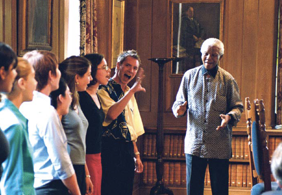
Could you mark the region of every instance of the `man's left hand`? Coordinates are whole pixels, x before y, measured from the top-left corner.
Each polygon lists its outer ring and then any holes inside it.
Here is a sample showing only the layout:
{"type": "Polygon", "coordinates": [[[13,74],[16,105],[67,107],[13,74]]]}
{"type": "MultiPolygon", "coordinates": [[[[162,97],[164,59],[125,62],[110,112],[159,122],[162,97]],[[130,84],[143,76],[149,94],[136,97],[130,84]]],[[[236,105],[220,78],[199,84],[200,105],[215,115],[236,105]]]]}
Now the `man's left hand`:
{"type": "Polygon", "coordinates": [[[222,114],[218,115],[221,117],[222,121],[221,120],[221,125],[216,128],[216,130],[221,130],[225,128],[231,119],[231,116],[227,114],[227,115],[222,114]]]}
{"type": "Polygon", "coordinates": [[[135,167],[136,174],[137,173],[142,173],[143,171],[143,164],[141,160],[140,156],[136,158],[135,167]]]}

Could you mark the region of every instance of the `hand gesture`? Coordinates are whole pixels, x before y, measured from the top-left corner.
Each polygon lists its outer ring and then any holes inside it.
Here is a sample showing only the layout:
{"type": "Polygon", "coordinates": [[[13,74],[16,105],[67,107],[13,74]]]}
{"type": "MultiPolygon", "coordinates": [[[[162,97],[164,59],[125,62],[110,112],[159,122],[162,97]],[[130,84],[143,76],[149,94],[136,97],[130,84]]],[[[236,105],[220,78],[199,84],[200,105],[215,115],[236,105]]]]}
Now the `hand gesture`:
{"type": "Polygon", "coordinates": [[[231,119],[231,116],[227,114],[227,115],[222,114],[218,115],[220,116],[222,120],[221,125],[216,128],[216,130],[221,130],[225,128],[231,119]]]}
{"type": "Polygon", "coordinates": [[[180,104],[177,108],[177,112],[176,110],[178,116],[180,116],[184,115],[185,111],[186,113],[187,107],[187,101],[185,101],[181,106],[180,104]]]}
{"type": "Polygon", "coordinates": [[[140,68],[137,74],[136,80],[134,84],[131,89],[134,93],[141,91],[146,92],[146,89],[142,87],[141,83],[142,83],[143,78],[145,77],[144,73],[144,69],[142,68],[140,68]]]}

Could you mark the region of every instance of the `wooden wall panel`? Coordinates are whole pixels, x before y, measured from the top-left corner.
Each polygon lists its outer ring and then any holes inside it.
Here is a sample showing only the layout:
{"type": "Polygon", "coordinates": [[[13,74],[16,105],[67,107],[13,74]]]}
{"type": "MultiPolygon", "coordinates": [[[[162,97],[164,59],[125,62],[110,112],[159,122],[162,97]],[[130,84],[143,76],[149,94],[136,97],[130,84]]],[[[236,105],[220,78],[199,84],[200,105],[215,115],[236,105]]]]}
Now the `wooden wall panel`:
{"type": "Polygon", "coordinates": [[[276,54],[277,26],[277,11],[274,10],[278,6],[274,0],[260,0],[259,3],[258,34],[259,40],[257,46],[257,67],[258,65],[256,83],[258,83],[257,90],[257,98],[267,100],[265,101],[266,117],[266,126],[273,126],[275,121],[274,118],[274,101],[275,75],[276,61],[275,58],[276,54]]]}
{"type": "Polygon", "coordinates": [[[235,78],[238,84],[239,88],[241,88],[242,80],[242,54],[243,26],[244,15],[243,10],[244,0],[239,0],[235,1],[228,1],[226,2],[225,13],[224,38],[223,42],[225,47],[225,53],[222,59],[221,67],[228,71],[228,72],[232,72],[233,77],[235,78]],[[232,32],[233,33],[228,33],[228,32],[232,32]],[[228,60],[228,59],[232,59],[233,60],[228,60]],[[236,58],[235,56],[236,53],[236,58]]]}
{"type": "MultiPolygon", "coordinates": [[[[60,44],[59,42],[58,49],[58,55],[60,60],[64,60],[67,55],[68,41],[68,31],[69,25],[68,21],[69,17],[69,0],[65,0],[63,1],[59,1],[59,17],[58,21],[64,21],[64,25],[60,25],[59,24],[58,31],[58,37],[60,44]]],[[[60,24],[60,22],[58,23],[60,24]]]]}
{"type": "Polygon", "coordinates": [[[139,24],[137,20],[138,11],[138,7],[137,5],[138,1],[134,0],[127,0],[125,5],[125,28],[126,30],[124,34],[124,48],[125,50],[132,49],[136,49],[137,47],[137,39],[138,41],[137,34],[137,30],[139,26],[139,24]]]}
{"type": "Polygon", "coordinates": [[[0,20],[0,29],[1,27],[0,34],[0,41],[3,42],[4,42],[11,46],[16,53],[17,51],[17,18],[16,20],[17,14],[17,1],[15,0],[0,0],[0,8],[1,10],[0,15],[1,13],[0,20]]]}
{"type": "MultiPolygon", "coordinates": [[[[59,3],[58,1],[53,1],[53,7],[52,24],[52,41],[51,39],[52,45],[52,52],[58,55],[59,62],[63,61],[64,60],[64,56],[59,56],[59,47],[60,41],[59,37],[62,32],[61,33],[58,24],[60,23],[59,16],[60,15],[59,8],[60,8],[59,3]]],[[[64,46],[63,44],[62,47],[64,46]]],[[[64,25],[64,22],[63,23],[64,25]]]]}
{"type": "MultiPolygon", "coordinates": [[[[257,87],[256,81],[257,75],[256,76],[257,68],[257,60],[256,56],[257,54],[256,50],[258,39],[257,41],[258,13],[258,2],[256,1],[244,1],[244,8],[243,12],[244,16],[243,25],[243,37],[242,42],[243,46],[242,49],[243,53],[242,58],[242,80],[243,78],[241,89],[240,87],[241,93],[241,95],[243,102],[245,97],[249,97],[253,100],[256,95],[257,87]]],[[[245,121],[245,117],[242,117],[241,122],[245,121]]],[[[242,125],[244,124],[243,122],[242,125]]]]}
{"type": "Polygon", "coordinates": [[[112,20],[111,17],[111,13],[112,1],[110,0],[97,0],[97,19],[98,41],[98,52],[104,55],[107,62],[110,67],[111,63],[111,53],[112,55],[111,46],[111,40],[112,42],[111,33],[112,28],[111,24],[112,20]]]}
{"type": "MultiPolygon", "coordinates": [[[[162,0],[152,0],[149,2],[151,5],[152,14],[151,25],[151,33],[152,31],[151,40],[151,56],[146,56],[146,58],[144,54],[145,60],[149,58],[166,57],[166,52],[167,42],[166,44],[167,32],[166,28],[167,22],[167,15],[166,17],[167,9],[167,2],[162,0]]],[[[151,106],[150,112],[141,113],[145,126],[157,126],[157,123],[158,101],[156,101],[158,97],[158,75],[159,69],[157,64],[152,62],[147,62],[151,67],[151,72],[145,74],[150,78],[151,92],[150,96],[151,106]]],[[[140,21],[143,18],[139,18],[140,21]]],[[[139,54],[142,55],[142,52],[139,54]]],[[[141,49],[140,47],[137,48],[141,49]]],[[[147,40],[141,40],[146,41],[147,40]]]]}
{"type": "Polygon", "coordinates": [[[139,102],[138,106],[140,111],[145,112],[147,113],[151,111],[151,97],[153,92],[151,82],[152,84],[152,74],[150,74],[152,70],[152,63],[148,59],[151,55],[152,50],[151,52],[152,28],[151,22],[152,20],[152,1],[150,0],[141,0],[137,2],[139,3],[138,7],[138,13],[137,18],[141,18],[143,19],[138,19],[138,25],[137,30],[138,34],[137,43],[137,50],[140,55],[141,61],[141,66],[143,67],[146,76],[142,83],[142,84],[146,89],[146,93],[141,92],[136,94],[137,101],[139,102]]]}
{"type": "MultiPolygon", "coordinates": [[[[244,10],[244,0],[239,0],[237,1],[226,1],[224,16],[225,21],[224,22],[224,38],[223,40],[225,48],[225,53],[221,62],[221,67],[230,72],[237,82],[241,93],[242,101],[244,98],[242,95],[242,88],[241,88],[243,80],[242,75],[242,70],[243,42],[242,43],[243,38],[244,10]]],[[[242,119],[240,124],[245,125],[245,121],[244,123],[242,119]]],[[[245,118],[244,113],[241,118],[243,119],[245,118]]]]}

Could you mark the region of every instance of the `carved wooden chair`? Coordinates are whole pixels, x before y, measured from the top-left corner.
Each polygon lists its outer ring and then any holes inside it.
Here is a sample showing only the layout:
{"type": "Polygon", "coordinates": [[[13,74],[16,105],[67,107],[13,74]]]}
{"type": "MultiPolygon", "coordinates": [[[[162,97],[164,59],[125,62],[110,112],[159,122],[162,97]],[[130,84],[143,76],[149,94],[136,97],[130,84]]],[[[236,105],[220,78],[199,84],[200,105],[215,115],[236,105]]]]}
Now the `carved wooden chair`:
{"type": "Polygon", "coordinates": [[[256,195],[268,191],[276,190],[279,185],[275,182],[271,182],[271,173],[269,159],[269,151],[267,146],[265,122],[265,110],[263,100],[255,99],[252,105],[248,97],[245,100],[245,112],[247,123],[247,128],[249,151],[249,161],[252,186],[251,195],[256,195]]]}

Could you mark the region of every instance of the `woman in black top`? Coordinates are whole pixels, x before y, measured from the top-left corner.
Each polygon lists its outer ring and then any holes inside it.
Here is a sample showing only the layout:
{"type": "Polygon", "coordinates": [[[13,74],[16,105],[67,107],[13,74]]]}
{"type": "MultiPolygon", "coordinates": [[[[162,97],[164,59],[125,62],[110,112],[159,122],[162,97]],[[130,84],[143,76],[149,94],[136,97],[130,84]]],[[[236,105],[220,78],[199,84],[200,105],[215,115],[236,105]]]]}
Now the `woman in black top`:
{"type": "Polygon", "coordinates": [[[87,119],[89,124],[86,136],[86,161],[91,178],[94,188],[94,195],[101,195],[101,182],[102,176],[101,153],[102,125],[105,116],[100,103],[97,93],[99,85],[106,85],[110,76],[110,70],[105,59],[102,55],[98,54],[88,54],[84,57],[90,61],[92,65],[91,70],[91,74],[93,79],[88,86],[87,90],[83,92],[79,92],[79,97],[80,105],[84,114],[87,119]]]}
{"type": "MultiPolygon", "coordinates": [[[[13,83],[15,78],[17,74],[15,69],[17,65],[17,57],[13,50],[7,44],[0,42],[0,89],[0,93],[8,93],[12,90],[13,83]]],[[[0,132],[0,178],[1,180],[2,170],[2,162],[4,162],[8,156],[9,152],[9,145],[7,139],[1,129],[0,132]]],[[[0,95],[0,102],[1,100],[1,94],[0,95]]]]}

